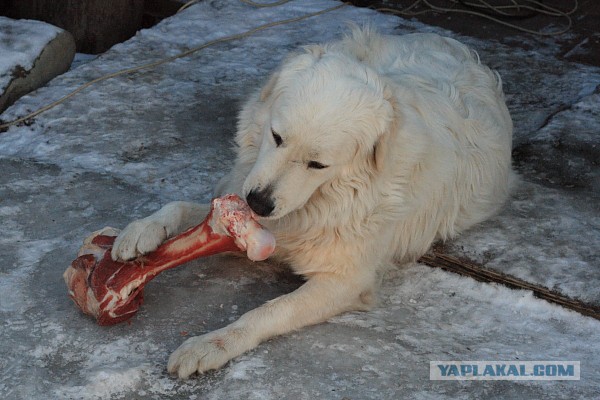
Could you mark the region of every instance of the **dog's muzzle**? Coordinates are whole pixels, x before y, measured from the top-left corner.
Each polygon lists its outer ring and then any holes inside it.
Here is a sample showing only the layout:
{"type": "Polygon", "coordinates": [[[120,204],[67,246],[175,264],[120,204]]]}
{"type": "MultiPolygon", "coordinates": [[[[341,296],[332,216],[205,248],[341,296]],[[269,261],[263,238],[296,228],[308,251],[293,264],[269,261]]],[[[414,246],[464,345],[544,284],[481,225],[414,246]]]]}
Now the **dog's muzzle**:
{"type": "Polygon", "coordinates": [[[271,197],[272,193],[272,187],[268,185],[265,189],[259,190],[254,189],[250,191],[246,197],[246,201],[252,210],[258,215],[262,217],[266,217],[269,216],[275,207],[275,206],[271,197]]]}

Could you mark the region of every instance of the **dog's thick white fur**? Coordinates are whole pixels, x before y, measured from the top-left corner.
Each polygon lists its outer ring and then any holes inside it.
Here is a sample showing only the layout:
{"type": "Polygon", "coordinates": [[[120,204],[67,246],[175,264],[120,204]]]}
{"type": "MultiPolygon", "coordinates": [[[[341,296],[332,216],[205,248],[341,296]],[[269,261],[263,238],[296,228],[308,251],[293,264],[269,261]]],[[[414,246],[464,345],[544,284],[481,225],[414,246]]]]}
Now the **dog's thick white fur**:
{"type": "MultiPolygon", "coordinates": [[[[312,324],[349,310],[367,310],[372,306],[381,271],[393,261],[402,263],[417,259],[437,240],[450,238],[496,213],[507,197],[513,178],[511,167],[512,123],[504,99],[499,76],[479,62],[478,55],[457,41],[432,34],[382,36],[367,28],[354,30],[339,42],[308,46],[286,59],[258,94],[253,95],[240,113],[237,136],[237,159],[230,174],[218,185],[217,196],[231,191],[244,196],[277,238],[276,258],[287,262],[296,273],[308,278],[302,287],[247,313],[230,325],[205,335],[189,339],[169,357],[168,370],[184,378],[194,373],[216,368],[267,339],[312,324]]],[[[207,206],[175,201],[147,218],[129,224],[116,240],[112,257],[127,260],[154,249],[164,240],[198,223],[206,216],[207,206]]]]}

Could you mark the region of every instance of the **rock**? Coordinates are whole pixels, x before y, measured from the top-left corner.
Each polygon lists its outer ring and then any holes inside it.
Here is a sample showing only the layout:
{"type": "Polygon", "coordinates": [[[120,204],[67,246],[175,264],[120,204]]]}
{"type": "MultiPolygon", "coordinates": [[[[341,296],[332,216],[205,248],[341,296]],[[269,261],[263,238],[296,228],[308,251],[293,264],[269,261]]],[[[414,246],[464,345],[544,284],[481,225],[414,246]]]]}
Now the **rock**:
{"type": "MultiPolygon", "coordinates": [[[[117,43],[123,42],[136,34],[137,30],[141,28],[144,15],[145,0],[9,0],[2,15],[16,19],[23,18],[43,21],[68,31],[74,36],[78,52],[89,54],[101,54],[117,43]]],[[[0,6],[0,14],[2,11],[2,6],[0,6]]]]}
{"type": "Polygon", "coordinates": [[[75,54],[75,43],[72,35],[68,32],[43,22],[30,20],[16,20],[0,17],[0,69],[0,113],[22,96],[42,86],[58,75],[68,70],[75,54]]]}

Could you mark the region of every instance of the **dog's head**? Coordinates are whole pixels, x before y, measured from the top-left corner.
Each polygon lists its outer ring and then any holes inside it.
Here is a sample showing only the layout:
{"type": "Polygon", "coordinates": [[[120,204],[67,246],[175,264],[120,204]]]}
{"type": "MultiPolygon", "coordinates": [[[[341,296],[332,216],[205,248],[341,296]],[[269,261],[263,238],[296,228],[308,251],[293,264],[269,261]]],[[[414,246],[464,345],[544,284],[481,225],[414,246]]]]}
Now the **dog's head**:
{"type": "Polygon", "coordinates": [[[260,122],[260,133],[256,144],[259,149],[255,163],[244,183],[243,194],[251,208],[260,216],[271,218],[279,218],[304,206],[315,193],[325,185],[332,185],[343,176],[351,176],[354,169],[371,170],[373,174],[382,169],[385,162],[386,140],[394,128],[396,115],[392,93],[376,72],[354,59],[335,53],[329,54],[325,48],[318,46],[306,47],[306,52],[288,59],[263,88],[260,99],[266,112],[265,122],[260,122]]]}

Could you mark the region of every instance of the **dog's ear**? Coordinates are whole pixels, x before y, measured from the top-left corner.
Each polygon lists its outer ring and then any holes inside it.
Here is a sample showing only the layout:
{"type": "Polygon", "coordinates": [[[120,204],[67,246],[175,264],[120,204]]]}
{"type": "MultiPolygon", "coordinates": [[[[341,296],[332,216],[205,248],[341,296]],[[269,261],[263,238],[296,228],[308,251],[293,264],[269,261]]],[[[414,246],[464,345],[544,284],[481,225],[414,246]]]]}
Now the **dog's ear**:
{"type": "Polygon", "coordinates": [[[393,146],[391,142],[396,135],[396,130],[398,129],[399,121],[399,115],[397,102],[390,87],[385,87],[383,93],[385,101],[389,103],[392,114],[387,127],[385,131],[379,136],[374,144],[372,154],[373,160],[373,164],[378,172],[382,172],[390,149],[393,146]]]}

